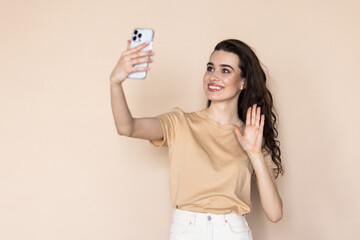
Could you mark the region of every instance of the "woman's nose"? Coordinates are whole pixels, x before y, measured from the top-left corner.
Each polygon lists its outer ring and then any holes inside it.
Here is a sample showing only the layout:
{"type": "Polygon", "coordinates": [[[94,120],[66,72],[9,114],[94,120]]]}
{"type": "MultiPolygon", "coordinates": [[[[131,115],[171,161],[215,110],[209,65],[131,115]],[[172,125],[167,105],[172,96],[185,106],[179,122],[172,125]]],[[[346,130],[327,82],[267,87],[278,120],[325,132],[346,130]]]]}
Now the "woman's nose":
{"type": "Polygon", "coordinates": [[[212,81],[218,81],[219,80],[218,75],[216,72],[212,72],[210,75],[209,79],[212,81]]]}

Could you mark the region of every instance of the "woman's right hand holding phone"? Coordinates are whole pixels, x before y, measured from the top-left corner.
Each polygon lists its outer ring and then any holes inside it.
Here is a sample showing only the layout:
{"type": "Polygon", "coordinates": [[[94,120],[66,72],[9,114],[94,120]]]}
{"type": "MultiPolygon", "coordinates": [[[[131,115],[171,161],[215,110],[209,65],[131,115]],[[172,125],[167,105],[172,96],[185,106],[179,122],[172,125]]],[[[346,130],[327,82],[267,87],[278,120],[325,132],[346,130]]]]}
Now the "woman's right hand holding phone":
{"type": "Polygon", "coordinates": [[[133,65],[141,63],[149,63],[153,62],[152,56],[155,54],[151,51],[140,51],[150,43],[144,43],[130,50],[130,45],[131,41],[128,39],[127,46],[127,50],[123,51],[117,64],[113,70],[110,76],[110,82],[113,84],[120,84],[127,78],[129,74],[133,72],[146,71],[146,72],[150,70],[150,67],[137,67],[133,65]]]}
{"type": "Polygon", "coordinates": [[[122,83],[128,76],[131,72],[147,71],[151,68],[147,67],[139,67],[133,65],[140,63],[151,63],[152,61],[151,56],[154,55],[152,51],[142,51],[148,44],[144,43],[134,48],[130,49],[130,41],[128,41],[127,49],[122,53],[119,60],[111,74],[110,80],[111,105],[114,118],[114,121],[118,134],[130,137],[145,139],[161,139],[163,136],[162,126],[160,120],[155,117],[137,118],[133,118],[127,104],[122,85],[122,83]]]}

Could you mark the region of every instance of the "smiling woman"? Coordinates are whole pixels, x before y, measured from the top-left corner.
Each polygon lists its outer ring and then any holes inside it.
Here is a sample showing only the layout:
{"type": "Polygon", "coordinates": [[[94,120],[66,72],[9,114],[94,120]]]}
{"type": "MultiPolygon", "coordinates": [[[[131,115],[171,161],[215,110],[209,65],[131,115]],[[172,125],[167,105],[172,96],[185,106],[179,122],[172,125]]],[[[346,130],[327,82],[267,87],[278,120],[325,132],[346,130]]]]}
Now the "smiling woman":
{"type": "Polygon", "coordinates": [[[238,66],[239,59],[236,54],[230,52],[226,52],[221,50],[222,51],[216,51],[210,56],[210,61],[207,65],[207,69],[203,78],[204,88],[205,93],[208,99],[217,101],[229,99],[234,99],[236,102],[241,91],[240,89],[244,82],[240,75],[241,70],[238,66]]]}
{"type": "MultiPolygon", "coordinates": [[[[225,85],[228,81],[233,83],[233,88],[240,84],[240,91],[238,91],[235,97],[237,108],[238,117],[245,122],[248,108],[254,104],[257,104],[260,108],[266,119],[265,123],[263,136],[264,140],[264,146],[271,154],[272,161],[277,165],[276,178],[280,173],[283,174],[283,168],[281,162],[281,152],[279,147],[280,143],[276,139],[278,135],[278,132],[276,128],[276,115],[273,109],[273,100],[272,95],[266,85],[266,75],[261,66],[260,62],[255,53],[246,43],[235,39],[228,39],[217,44],[210,58],[210,62],[207,65],[207,70],[204,76],[204,89],[206,94],[206,83],[210,82],[209,85],[211,85],[217,81],[220,76],[225,85]],[[211,61],[215,61],[215,60],[219,61],[219,72],[225,74],[220,74],[215,76],[209,77],[209,71],[214,72],[214,65],[211,61]],[[232,72],[227,69],[228,68],[232,69],[232,72]]],[[[212,100],[218,101],[220,97],[211,98],[207,93],[208,99],[208,107],[211,107],[212,100]]]]}
{"type": "Polygon", "coordinates": [[[245,217],[251,210],[251,177],[256,176],[261,201],[265,215],[271,222],[278,222],[282,217],[282,202],[277,189],[275,178],[282,170],[280,155],[280,149],[276,140],[277,132],[274,125],[276,120],[273,110],[272,96],[266,86],[266,77],[254,52],[244,43],[238,40],[231,39],[220,42],[210,56],[203,79],[203,89],[209,101],[207,108],[199,111],[186,113],[180,108],[175,108],[170,112],[147,118],[133,118],[128,108],[122,87],[122,83],[131,72],[148,71],[149,69],[133,67],[138,63],[151,63],[152,51],[140,51],[147,46],[143,44],[133,49],[128,48],[122,54],[110,77],[112,110],[118,134],[131,137],[146,139],[155,147],[169,147],[170,169],[170,200],[174,210],[170,236],[170,240],[196,240],[204,238],[215,240],[232,240],[253,239],[245,217]]]}

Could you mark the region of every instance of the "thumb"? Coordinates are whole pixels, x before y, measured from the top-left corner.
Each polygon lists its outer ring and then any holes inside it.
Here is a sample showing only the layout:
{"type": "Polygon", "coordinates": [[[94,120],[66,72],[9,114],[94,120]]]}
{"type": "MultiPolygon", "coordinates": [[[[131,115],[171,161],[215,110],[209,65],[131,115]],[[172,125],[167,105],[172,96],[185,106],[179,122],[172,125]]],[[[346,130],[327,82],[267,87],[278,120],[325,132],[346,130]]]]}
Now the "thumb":
{"type": "Polygon", "coordinates": [[[237,125],[233,125],[234,130],[237,137],[239,139],[243,138],[243,137],[238,126],[237,125]]]}

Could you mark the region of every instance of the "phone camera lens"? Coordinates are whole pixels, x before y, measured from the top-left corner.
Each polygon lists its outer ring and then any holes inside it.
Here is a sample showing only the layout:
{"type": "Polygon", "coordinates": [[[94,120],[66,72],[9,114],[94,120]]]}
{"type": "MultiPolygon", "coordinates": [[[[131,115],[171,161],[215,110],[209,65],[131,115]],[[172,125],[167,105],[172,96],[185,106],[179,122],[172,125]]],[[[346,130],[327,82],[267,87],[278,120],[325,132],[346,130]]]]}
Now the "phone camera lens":
{"type": "Polygon", "coordinates": [[[135,41],[137,37],[135,35],[133,38],[134,42],[135,41]]]}
{"type": "Polygon", "coordinates": [[[137,36],[140,38],[141,38],[142,34],[141,33],[137,36]]]}
{"type": "Polygon", "coordinates": [[[134,32],[135,36],[138,32],[136,29],[134,32]]]}

